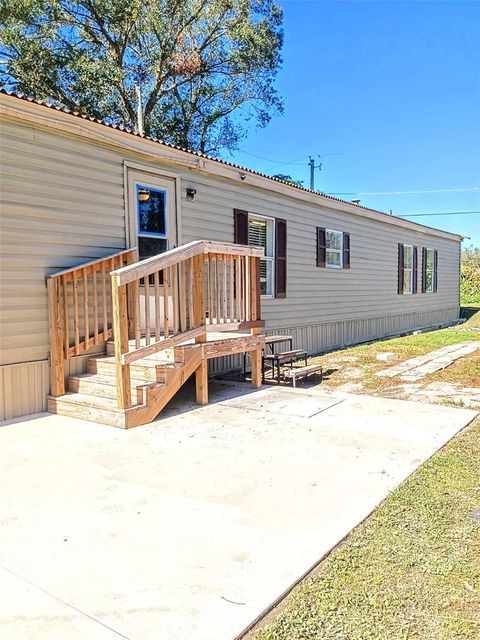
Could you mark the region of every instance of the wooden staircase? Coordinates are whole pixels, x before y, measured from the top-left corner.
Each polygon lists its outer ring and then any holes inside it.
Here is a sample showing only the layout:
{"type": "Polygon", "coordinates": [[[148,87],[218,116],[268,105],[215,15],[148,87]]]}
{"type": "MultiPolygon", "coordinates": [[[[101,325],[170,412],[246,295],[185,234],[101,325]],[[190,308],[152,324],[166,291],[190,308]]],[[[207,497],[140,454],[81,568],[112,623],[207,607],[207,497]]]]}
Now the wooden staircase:
{"type": "Polygon", "coordinates": [[[263,323],[260,319],[258,249],[200,241],[141,262],[132,259],[129,251],[120,253],[122,264],[110,272],[105,268],[115,266],[115,255],[47,278],[51,329],[51,392],[47,406],[51,412],[123,428],[138,426],[153,421],[187,380],[195,373],[197,403],[208,403],[208,359],[250,351],[252,366],[252,384],[257,387],[261,384],[261,352],[266,338],[260,333],[263,323]],[[65,361],[100,344],[105,344],[105,353],[88,357],[88,372],[64,378],[65,361]],[[112,278],[110,297],[106,279],[109,272],[112,278]],[[160,308],[159,299],[163,299],[163,314],[160,308]],[[127,266],[122,263],[126,254],[128,258],[127,266]]]}
{"type": "Polygon", "coordinates": [[[125,428],[147,423],[154,419],[187,379],[193,374],[200,363],[201,347],[185,360],[183,348],[171,349],[172,359],[146,358],[137,361],[131,368],[131,386],[132,406],[127,409],[119,409],[117,401],[116,367],[115,356],[92,356],[88,362],[88,373],[68,377],[68,392],[62,396],[49,398],[49,411],[70,416],[125,428]]]}

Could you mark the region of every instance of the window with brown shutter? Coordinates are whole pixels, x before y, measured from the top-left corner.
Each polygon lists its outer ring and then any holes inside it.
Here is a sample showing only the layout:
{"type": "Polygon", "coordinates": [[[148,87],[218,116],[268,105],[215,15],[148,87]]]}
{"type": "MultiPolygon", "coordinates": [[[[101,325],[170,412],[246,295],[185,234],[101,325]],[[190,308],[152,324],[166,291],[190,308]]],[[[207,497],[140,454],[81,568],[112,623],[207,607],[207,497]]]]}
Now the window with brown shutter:
{"type": "Polygon", "coordinates": [[[397,286],[397,290],[398,294],[403,294],[404,282],[404,245],[398,242],[398,269],[397,286]]]}
{"type": "Polygon", "coordinates": [[[345,269],[349,269],[350,267],[350,234],[345,232],[343,234],[343,268],[345,269]]]}
{"type": "Polygon", "coordinates": [[[421,283],[421,289],[422,293],[426,293],[427,281],[427,248],[423,247],[422,250],[422,260],[421,283]]]}
{"type": "Polygon", "coordinates": [[[435,280],[435,251],[426,247],[422,247],[422,293],[433,293],[435,284],[434,282],[435,280]]]}
{"type": "Polygon", "coordinates": [[[326,267],[326,229],[321,227],[317,227],[317,267],[326,267]]]}
{"type": "Polygon", "coordinates": [[[234,243],[238,244],[247,245],[248,243],[248,212],[243,210],[234,209],[234,243]]]}
{"type": "Polygon", "coordinates": [[[260,286],[261,296],[285,298],[287,283],[287,224],[284,219],[267,217],[255,214],[242,210],[234,209],[234,243],[263,247],[265,251],[265,257],[260,259],[260,286]]]}
{"type": "Polygon", "coordinates": [[[285,219],[275,218],[275,233],[275,298],[286,298],[287,278],[287,224],[285,219]]]}
{"type": "Polygon", "coordinates": [[[415,294],[418,292],[418,249],[415,245],[413,248],[413,258],[412,281],[412,293],[415,294]]]}
{"type": "Polygon", "coordinates": [[[416,294],[418,290],[418,247],[411,245],[398,243],[398,271],[397,290],[399,294],[416,294]]]}
{"type": "Polygon", "coordinates": [[[316,233],[317,249],[316,253],[317,259],[316,261],[317,267],[339,269],[350,269],[350,234],[348,233],[321,227],[316,227],[316,233]]]}
{"type": "Polygon", "coordinates": [[[436,250],[424,247],[422,250],[422,293],[432,293],[437,291],[437,271],[438,253],[436,250]]]}

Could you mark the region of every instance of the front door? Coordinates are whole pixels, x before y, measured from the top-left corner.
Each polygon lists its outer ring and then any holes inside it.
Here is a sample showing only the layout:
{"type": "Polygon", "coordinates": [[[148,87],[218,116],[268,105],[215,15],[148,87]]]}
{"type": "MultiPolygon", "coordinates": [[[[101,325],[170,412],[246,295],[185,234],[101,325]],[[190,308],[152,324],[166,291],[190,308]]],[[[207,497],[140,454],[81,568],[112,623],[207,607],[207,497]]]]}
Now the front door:
{"type": "Polygon", "coordinates": [[[175,209],[175,180],[161,177],[137,171],[132,171],[128,173],[129,218],[130,246],[138,246],[140,260],[157,254],[162,253],[177,246],[176,220],[175,209]]]}

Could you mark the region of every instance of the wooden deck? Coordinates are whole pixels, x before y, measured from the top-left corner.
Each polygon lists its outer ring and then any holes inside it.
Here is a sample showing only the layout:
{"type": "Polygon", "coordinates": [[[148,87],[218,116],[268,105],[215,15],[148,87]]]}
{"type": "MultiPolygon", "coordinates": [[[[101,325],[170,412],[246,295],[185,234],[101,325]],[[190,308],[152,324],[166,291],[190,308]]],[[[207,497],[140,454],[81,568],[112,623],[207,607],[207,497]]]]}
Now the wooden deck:
{"type": "Polygon", "coordinates": [[[47,278],[49,296],[51,335],[51,394],[48,407],[50,411],[125,428],[146,424],[154,419],[190,376],[195,374],[197,403],[208,403],[208,359],[250,352],[252,365],[252,386],[259,387],[261,383],[261,353],[265,343],[260,316],[259,273],[259,257],[262,251],[257,248],[198,241],[143,261],[138,261],[135,249],[120,253],[116,270],[113,256],[47,278]],[[104,343],[105,355],[89,357],[87,374],[64,378],[64,360],[104,343]],[[107,286],[106,273],[111,267],[111,287],[107,286]]]}

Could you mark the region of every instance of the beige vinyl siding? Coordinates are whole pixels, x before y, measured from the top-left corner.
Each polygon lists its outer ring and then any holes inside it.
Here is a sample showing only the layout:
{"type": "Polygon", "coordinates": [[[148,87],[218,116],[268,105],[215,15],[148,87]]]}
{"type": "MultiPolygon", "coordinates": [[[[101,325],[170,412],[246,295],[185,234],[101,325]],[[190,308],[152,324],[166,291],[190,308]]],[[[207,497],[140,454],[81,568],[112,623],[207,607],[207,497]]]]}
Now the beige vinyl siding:
{"type": "Polygon", "coordinates": [[[0,304],[0,364],[17,363],[48,358],[49,345],[45,276],[49,273],[107,255],[125,246],[125,219],[123,193],[123,159],[118,153],[85,141],[3,120],[1,130],[1,174],[0,183],[2,207],[1,221],[0,304]]]}
{"type": "Polygon", "coordinates": [[[458,310],[459,245],[457,241],[394,226],[388,220],[381,222],[345,212],[337,212],[245,185],[238,186],[216,178],[202,176],[188,181],[197,191],[195,203],[182,202],[183,242],[203,237],[214,240],[233,241],[233,209],[237,208],[263,215],[287,219],[287,297],[283,299],[262,299],[262,315],[270,328],[294,327],[327,322],[401,315],[425,311],[458,310]],[[316,268],[316,226],[322,226],[350,233],[351,255],[351,269],[316,268]],[[419,246],[419,293],[405,296],[397,293],[398,242],[419,246]],[[430,246],[439,250],[438,274],[439,288],[436,294],[421,294],[421,246],[430,246]]]}

